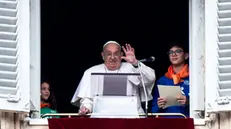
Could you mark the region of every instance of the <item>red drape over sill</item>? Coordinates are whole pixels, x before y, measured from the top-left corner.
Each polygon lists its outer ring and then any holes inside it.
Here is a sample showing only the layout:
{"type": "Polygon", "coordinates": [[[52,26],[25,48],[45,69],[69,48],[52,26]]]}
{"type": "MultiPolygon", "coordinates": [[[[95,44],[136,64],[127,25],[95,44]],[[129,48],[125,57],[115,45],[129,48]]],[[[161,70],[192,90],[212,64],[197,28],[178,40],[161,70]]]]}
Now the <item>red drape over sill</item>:
{"type": "Polygon", "coordinates": [[[194,124],[193,119],[189,118],[185,119],[186,118],[150,118],[130,119],[124,119],[100,118],[50,118],[52,119],[48,119],[49,127],[49,129],[194,129],[194,124]]]}

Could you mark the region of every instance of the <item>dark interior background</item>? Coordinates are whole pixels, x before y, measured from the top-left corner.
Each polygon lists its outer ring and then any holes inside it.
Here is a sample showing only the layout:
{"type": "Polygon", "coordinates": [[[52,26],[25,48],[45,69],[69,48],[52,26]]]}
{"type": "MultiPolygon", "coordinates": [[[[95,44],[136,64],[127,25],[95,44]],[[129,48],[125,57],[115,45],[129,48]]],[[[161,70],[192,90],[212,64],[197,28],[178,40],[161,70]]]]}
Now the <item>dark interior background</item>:
{"type": "Polygon", "coordinates": [[[166,72],[169,65],[168,56],[167,57],[168,44],[172,42],[179,42],[187,44],[189,40],[188,37],[189,33],[188,24],[188,0],[178,1],[174,1],[170,0],[166,1],[147,1],[143,2],[139,1],[125,1],[121,2],[117,0],[104,1],[86,0],[72,1],[74,0],[41,0],[41,39],[42,43],[41,54],[41,65],[42,79],[50,81],[55,93],[58,105],[58,111],[63,113],[67,112],[77,112],[77,108],[70,104],[71,99],[85,70],[90,67],[103,62],[102,61],[100,54],[103,44],[109,40],[115,40],[122,44],[129,43],[135,48],[137,58],[140,59],[147,58],[151,56],[155,56],[155,62],[145,64],[155,69],[156,73],[157,79],[166,72]]]}

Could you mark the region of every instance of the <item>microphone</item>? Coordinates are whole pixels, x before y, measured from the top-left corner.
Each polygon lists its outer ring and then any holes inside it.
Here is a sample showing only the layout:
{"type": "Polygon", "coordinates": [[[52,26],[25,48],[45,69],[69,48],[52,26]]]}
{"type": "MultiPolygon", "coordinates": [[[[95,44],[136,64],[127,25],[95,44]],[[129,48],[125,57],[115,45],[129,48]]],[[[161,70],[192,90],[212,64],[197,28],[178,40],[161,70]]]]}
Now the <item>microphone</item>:
{"type": "MultiPolygon", "coordinates": [[[[148,104],[147,93],[144,81],[143,76],[141,70],[142,69],[140,65],[138,65],[139,72],[141,77],[141,80],[144,92],[145,100],[145,113],[146,119],[148,116],[148,104]]],[[[154,58],[156,57],[152,56],[150,58],[138,60],[141,62],[152,62],[156,59],[154,58]]]]}
{"type": "Polygon", "coordinates": [[[153,56],[152,56],[149,58],[138,60],[141,62],[154,62],[155,61],[155,57],[153,56]]]}

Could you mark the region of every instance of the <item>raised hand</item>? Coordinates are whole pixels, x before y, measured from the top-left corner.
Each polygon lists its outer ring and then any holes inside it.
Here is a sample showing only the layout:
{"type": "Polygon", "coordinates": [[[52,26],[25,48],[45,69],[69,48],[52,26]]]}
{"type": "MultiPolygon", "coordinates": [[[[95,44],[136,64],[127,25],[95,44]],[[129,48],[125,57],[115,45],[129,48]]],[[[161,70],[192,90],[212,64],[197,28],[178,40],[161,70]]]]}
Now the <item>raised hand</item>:
{"type": "Polygon", "coordinates": [[[130,44],[125,44],[125,48],[123,45],[122,48],[125,54],[125,56],[122,56],[121,59],[123,59],[130,63],[134,65],[136,65],[138,62],[136,58],[134,48],[132,48],[130,44]]]}

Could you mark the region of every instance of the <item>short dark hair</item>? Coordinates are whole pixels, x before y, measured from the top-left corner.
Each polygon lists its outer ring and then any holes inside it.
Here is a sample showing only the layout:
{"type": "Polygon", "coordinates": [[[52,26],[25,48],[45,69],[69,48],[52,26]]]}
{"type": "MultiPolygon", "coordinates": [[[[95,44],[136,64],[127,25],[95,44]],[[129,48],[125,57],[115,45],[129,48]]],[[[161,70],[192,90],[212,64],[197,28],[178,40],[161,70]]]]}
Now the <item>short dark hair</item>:
{"type": "Polygon", "coordinates": [[[167,50],[169,50],[173,47],[178,47],[183,49],[186,54],[187,52],[188,54],[189,50],[188,44],[179,42],[173,42],[169,44],[169,49],[167,50]]]}

